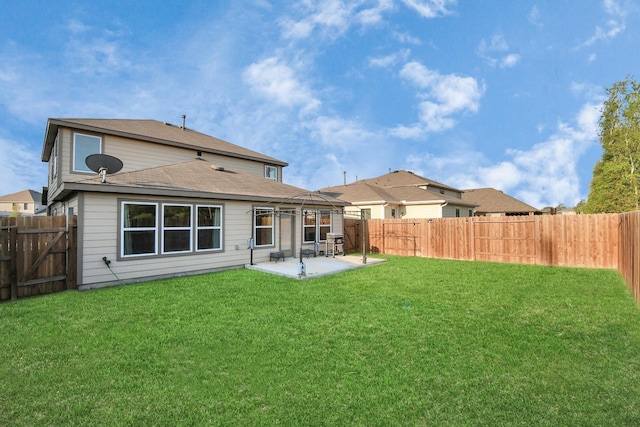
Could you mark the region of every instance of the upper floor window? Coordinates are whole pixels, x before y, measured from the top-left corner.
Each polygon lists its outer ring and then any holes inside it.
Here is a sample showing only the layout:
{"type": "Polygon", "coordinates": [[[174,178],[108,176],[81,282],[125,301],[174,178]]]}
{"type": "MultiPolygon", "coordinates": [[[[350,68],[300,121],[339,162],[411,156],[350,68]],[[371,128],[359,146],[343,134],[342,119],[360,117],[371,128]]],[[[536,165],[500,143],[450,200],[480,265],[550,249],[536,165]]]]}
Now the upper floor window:
{"type": "Polygon", "coordinates": [[[278,179],[277,174],[277,167],[273,166],[267,166],[269,165],[265,166],[265,178],[273,180],[277,180],[278,179]]]}
{"type": "Polygon", "coordinates": [[[51,176],[52,180],[56,178],[57,174],[58,160],[58,149],[59,145],[58,142],[58,138],[57,136],[52,147],[51,166],[51,176]]]}
{"type": "Polygon", "coordinates": [[[85,159],[92,154],[97,154],[102,152],[102,138],[95,136],[77,133],[75,132],[73,142],[73,172],[92,172],[86,164],[85,159]]]}

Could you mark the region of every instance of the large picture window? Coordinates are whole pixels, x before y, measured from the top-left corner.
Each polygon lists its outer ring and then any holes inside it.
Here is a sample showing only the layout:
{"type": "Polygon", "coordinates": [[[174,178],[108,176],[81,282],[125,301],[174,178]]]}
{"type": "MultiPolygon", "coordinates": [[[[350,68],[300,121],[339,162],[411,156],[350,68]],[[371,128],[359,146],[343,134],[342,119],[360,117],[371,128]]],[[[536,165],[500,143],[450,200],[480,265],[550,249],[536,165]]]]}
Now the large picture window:
{"type": "Polygon", "coordinates": [[[191,251],[192,247],[191,242],[192,230],[191,223],[192,225],[191,205],[175,205],[165,204],[163,207],[163,253],[167,253],[191,251]]]}
{"type": "Polygon", "coordinates": [[[222,247],[222,206],[197,206],[197,251],[221,249],[222,247]]]}
{"type": "Polygon", "coordinates": [[[102,152],[102,139],[99,137],[85,134],[75,133],[73,143],[73,171],[78,172],[92,172],[86,164],[85,159],[92,154],[98,154],[102,152]]]}
{"type": "Polygon", "coordinates": [[[150,256],[161,254],[176,254],[222,250],[222,223],[223,205],[200,205],[169,203],[139,202],[122,201],[121,206],[121,254],[123,258],[129,257],[150,256]]]}
{"type": "Polygon", "coordinates": [[[153,255],[157,254],[157,230],[158,226],[157,215],[157,204],[153,203],[128,203],[124,202],[122,206],[122,256],[130,256],[153,255]]]}
{"type": "Polygon", "coordinates": [[[254,211],[254,241],[256,247],[265,246],[274,246],[274,208],[256,208],[254,211]]]}

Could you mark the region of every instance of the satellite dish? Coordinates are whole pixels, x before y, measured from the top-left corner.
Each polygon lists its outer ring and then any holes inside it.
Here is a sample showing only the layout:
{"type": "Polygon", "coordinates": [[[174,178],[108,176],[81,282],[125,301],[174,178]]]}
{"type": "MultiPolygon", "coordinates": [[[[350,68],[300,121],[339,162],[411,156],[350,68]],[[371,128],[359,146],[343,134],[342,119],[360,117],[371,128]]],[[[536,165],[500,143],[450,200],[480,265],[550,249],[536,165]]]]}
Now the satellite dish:
{"type": "Polygon", "coordinates": [[[123,162],[119,159],[113,156],[108,155],[104,154],[93,154],[86,157],[85,162],[89,168],[95,172],[99,173],[102,177],[102,183],[106,183],[106,175],[116,173],[120,171],[123,166],[123,162]]]}

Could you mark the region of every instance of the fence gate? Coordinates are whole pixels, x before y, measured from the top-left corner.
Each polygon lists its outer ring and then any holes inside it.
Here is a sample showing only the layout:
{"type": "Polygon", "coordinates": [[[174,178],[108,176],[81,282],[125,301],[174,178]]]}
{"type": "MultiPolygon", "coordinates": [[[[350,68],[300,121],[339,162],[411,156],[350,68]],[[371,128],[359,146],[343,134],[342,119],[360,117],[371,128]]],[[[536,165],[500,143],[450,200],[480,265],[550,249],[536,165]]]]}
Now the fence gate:
{"type": "Polygon", "coordinates": [[[76,277],[76,250],[77,216],[49,216],[47,217],[21,217],[0,219],[0,297],[1,301],[77,288],[76,277]]]}

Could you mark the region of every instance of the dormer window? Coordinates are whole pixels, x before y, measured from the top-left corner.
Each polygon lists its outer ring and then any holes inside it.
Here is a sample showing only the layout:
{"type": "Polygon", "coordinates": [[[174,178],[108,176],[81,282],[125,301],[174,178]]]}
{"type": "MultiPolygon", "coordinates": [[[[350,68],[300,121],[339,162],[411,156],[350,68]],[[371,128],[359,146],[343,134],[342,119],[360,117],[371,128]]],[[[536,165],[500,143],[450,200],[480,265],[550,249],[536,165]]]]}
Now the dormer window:
{"type": "Polygon", "coordinates": [[[278,177],[277,176],[277,167],[273,166],[266,165],[265,168],[265,178],[277,181],[278,177]]]}
{"type": "Polygon", "coordinates": [[[90,154],[98,154],[102,152],[102,138],[97,136],[75,133],[73,140],[73,172],[92,172],[90,168],[86,165],[85,160],[90,154]]]}

